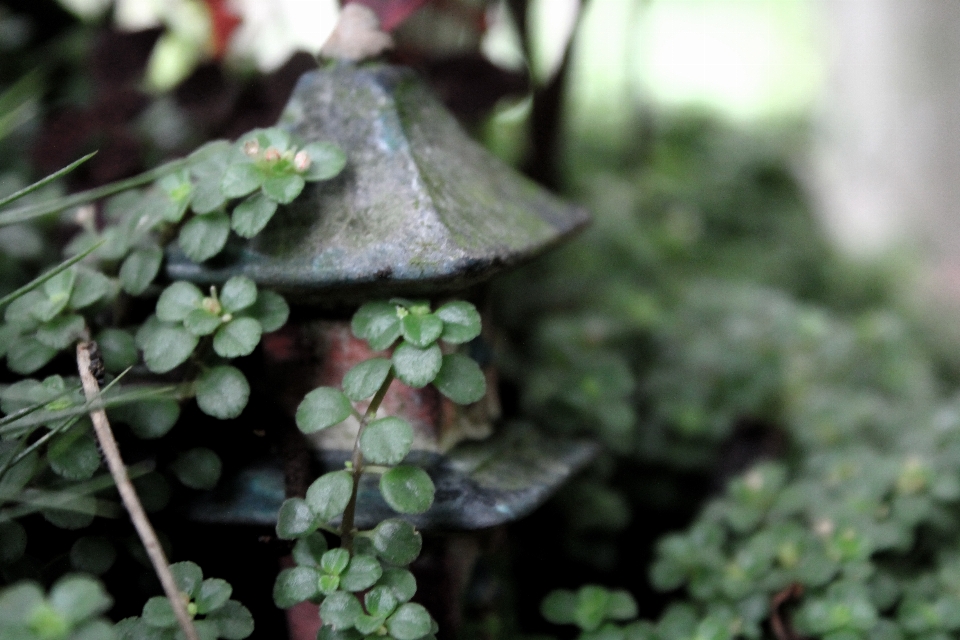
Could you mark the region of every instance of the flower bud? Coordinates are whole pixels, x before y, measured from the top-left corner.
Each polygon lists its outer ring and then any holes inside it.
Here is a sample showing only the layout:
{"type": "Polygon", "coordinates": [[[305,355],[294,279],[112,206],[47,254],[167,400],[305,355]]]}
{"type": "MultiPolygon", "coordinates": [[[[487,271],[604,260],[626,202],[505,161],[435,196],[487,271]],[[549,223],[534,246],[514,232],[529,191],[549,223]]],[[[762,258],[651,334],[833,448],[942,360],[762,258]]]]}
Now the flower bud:
{"type": "Polygon", "coordinates": [[[301,173],[309,169],[311,163],[311,159],[309,155],[306,151],[301,150],[294,156],[293,163],[296,170],[301,173]]]}
{"type": "Polygon", "coordinates": [[[258,140],[252,139],[245,142],[243,146],[243,151],[246,156],[256,158],[260,152],[260,146],[258,140]]]}
{"type": "Polygon", "coordinates": [[[274,162],[278,161],[281,157],[281,152],[272,146],[265,151],[264,155],[264,159],[270,162],[274,162]]]}

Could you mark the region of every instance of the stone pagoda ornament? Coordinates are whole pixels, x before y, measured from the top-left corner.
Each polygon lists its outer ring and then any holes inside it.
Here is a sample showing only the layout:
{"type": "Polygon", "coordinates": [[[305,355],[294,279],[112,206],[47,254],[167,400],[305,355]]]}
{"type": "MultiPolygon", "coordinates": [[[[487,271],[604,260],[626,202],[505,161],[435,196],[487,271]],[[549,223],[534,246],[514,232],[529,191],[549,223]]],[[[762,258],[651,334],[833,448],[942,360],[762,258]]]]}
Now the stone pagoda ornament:
{"type": "MultiPolygon", "coordinates": [[[[383,64],[357,64],[340,61],[303,75],[277,125],[307,141],[332,141],[347,154],[347,166],[335,179],[309,185],[299,198],[279,210],[269,226],[255,238],[228,249],[216,259],[198,265],[173,253],[168,261],[168,276],[209,286],[240,274],[284,294],[294,310],[288,326],[264,340],[266,379],[291,423],[298,403],[308,391],[320,385],[337,386],[350,367],[374,355],[365,342],[351,335],[349,317],[363,302],[394,297],[428,299],[436,306],[452,298],[468,299],[483,309],[484,283],[496,274],[527,261],[579,230],[589,221],[585,210],[565,203],[502,163],[465,134],[457,122],[412,70],[383,64]]],[[[596,453],[592,444],[551,439],[531,429],[501,426],[496,377],[492,364],[492,330],[486,322],[483,335],[464,347],[487,375],[487,396],[472,405],[456,406],[433,388],[413,389],[397,382],[387,394],[381,408],[410,421],[416,434],[411,456],[430,473],[438,491],[430,511],[409,518],[420,530],[475,530],[511,521],[532,511],[596,453]]],[[[321,470],[341,468],[352,450],[358,424],[353,419],[309,437],[296,432],[286,450],[285,463],[273,459],[246,470],[192,511],[202,521],[273,525],[284,495],[298,495],[321,470]]],[[[381,499],[374,479],[365,477],[358,494],[357,525],[364,528],[395,514],[381,499]]]]}

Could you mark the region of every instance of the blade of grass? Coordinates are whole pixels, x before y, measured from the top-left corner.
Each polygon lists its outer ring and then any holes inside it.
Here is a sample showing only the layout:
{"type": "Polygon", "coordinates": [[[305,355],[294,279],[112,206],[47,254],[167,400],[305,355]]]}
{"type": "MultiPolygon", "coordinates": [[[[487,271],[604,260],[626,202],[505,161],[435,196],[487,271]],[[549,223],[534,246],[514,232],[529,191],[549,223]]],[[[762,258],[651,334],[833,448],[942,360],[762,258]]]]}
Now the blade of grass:
{"type": "Polygon", "coordinates": [[[97,249],[105,242],[103,240],[84,251],[63,262],[53,269],[45,273],[0,299],[0,308],[17,298],[44,283],[77,263],[97,249]]]}
{"type": "Polygon", "coordinates": [[[97,154],[96,150],[66,166],[54,173],[4,198],[0,199],[0,207],[3,207],[27,195],[68,174],[97,154]]]}
{"type": "Polygon", "coordinates": [[[44,203],[38,203],[24,206],[0,213],[0,226],[4,226],[22,222],[46,215],[58,212],[68,208],[88,203],[110,195],[149,183],[163,176],[178,170],[188,164],[189,159],[183,159],[170,162],[128,179],[123,180],[44,203]]]}

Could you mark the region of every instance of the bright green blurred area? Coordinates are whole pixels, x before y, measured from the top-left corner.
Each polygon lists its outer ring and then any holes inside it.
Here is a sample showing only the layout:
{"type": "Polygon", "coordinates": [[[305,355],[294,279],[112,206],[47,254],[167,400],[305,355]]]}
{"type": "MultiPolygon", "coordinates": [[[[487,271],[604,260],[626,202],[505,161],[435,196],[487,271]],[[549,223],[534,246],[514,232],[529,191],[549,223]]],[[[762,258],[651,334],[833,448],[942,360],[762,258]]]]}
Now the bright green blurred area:
{"type": "MultiPolygon", "coordinates": [[[[588,4],[576,45],[573,74],[570,84],[571,129],[613,138],[623,131],[638,103],[668,107],[697,105],[739,122],[802,117],[809,110],[821,85],[824,67],[818,41],[816,6],[809,0],[594,0],[588,4]]],[[[563,12],[568,0],[542,0],[552,11],[563,12]]],[[[537,49],[540,56],[549,56],[556,48],[545,44],[537,49]]],[[[549,67],[549,62],[535,60],[534,69],[549,67]]],[[[554,28],[555,37],[562,38],[562,31],[554,28]]]]}

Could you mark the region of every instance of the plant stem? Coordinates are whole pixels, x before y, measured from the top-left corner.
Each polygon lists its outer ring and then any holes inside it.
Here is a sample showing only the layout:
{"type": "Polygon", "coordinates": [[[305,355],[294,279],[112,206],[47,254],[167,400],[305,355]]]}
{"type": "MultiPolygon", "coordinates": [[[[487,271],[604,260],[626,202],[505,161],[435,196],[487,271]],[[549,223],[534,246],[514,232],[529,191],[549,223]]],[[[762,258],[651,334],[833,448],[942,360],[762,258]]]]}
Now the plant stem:
{"type": "Polygon", "coordinates": [[[375,415],[385,395],[395,376],[392,367],[381,386],[371,400],[361,419],[353,449],[352,458],[352,467],[353,481],[351,497],[345,509],[340,529],[341,541],[341,546],[352,553],[353,549],[354,524],[359,485],[363,470],[363,456],[360,447],[360,438],[366,426],[375,415]]]}
{"type": "MultiPolygon", "coordinates": [[[[171,571],[163,549],[137,495],[136,491],[129,477],[104,409],[100,408],[91,410],[90,415],[100,445],[124,505],[145,548],[181,628],[188,640],[200,640],[171,571]]],[[[92,341],[80,341],[77,346],[77,364],[84,392],[89,403],[99,398],[100,389],[92,369],[91,351],[96,348],[92,341]]]]}

